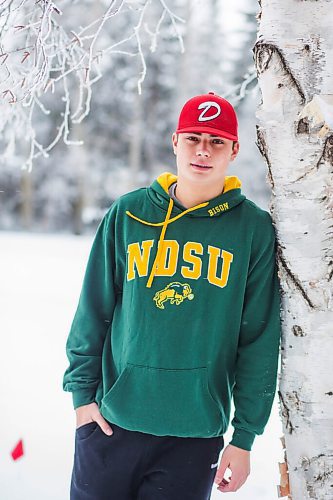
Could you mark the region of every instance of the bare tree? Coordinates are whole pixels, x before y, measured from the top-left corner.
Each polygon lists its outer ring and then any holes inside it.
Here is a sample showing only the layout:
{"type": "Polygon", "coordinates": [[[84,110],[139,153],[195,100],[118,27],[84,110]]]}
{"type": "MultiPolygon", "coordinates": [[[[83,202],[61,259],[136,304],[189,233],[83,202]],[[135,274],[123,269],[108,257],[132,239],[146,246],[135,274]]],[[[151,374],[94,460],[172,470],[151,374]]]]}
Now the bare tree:
{"type": "Polygon", "coordinates": [[[333,145],[332,118],[333,92],[332,61],[333,57],[332,3],[324,0],[271,2],[262,0],[259,32],[254,52],[262,98],[257,115],[259,122],[257,134],[259,148],[268,165],[268,174],[273,194],[271,209],[277,232],[279,273],[283,290],[283,321],[282,370],[279,389],[280,409],[284,427],[286,451],[285,472],[289,471],[289,485],[286,477],[285,488],[281,488],[280,495],[287,495],[294,500],[329,500],[333,498],[333,397],[332,364],[333,338],[332,334],[333,310],[333,202],[333,145]]]}

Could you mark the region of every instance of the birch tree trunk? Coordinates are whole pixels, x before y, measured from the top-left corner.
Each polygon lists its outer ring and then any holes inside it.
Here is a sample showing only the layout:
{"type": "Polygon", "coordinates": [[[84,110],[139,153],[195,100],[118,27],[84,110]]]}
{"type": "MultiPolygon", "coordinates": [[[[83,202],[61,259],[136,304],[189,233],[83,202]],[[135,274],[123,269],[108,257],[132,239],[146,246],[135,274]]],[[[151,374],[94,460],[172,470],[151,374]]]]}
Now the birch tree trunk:
{"type": "Polygon", "coordinates": [[[259,32],[254,52],[262,98],[257,114],[259,122],[257,129],[258,146],[268,165],[268,176],[273,192],[271,210],[277,233],[279,274],[283,293],[283,329],[281,374],[279,383],[280,413],[283,422],[290,487],[292,500],[333,500],[333,311],[332,289],[333,281],[333,113],[333,78],[332,67],[333,59],[332,0],[262,0],[259,32]]]}

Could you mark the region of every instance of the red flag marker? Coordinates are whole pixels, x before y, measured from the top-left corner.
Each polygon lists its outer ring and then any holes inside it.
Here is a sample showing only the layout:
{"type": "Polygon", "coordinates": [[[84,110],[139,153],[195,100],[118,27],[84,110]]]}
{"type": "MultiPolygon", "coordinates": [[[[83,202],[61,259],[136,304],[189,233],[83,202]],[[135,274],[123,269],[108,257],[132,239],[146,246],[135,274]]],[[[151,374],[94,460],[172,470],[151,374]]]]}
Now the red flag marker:
{"type": "Polygon", "coordinates": [[[23,443],[22,438],[17,444],[11,453],[11,455],[14,461],[20,458],[24,454],[23,447],[23,443]]]}

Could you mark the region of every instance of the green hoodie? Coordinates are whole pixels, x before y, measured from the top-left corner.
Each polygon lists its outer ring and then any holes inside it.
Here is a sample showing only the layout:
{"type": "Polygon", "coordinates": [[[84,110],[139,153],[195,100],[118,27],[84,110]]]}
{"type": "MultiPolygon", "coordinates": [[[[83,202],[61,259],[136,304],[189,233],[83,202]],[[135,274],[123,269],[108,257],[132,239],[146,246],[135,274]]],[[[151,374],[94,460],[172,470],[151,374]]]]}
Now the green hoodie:
{"type": "Polygon", "coordinates": [[[63,388],[73,393],[74,408],[96,401],[105,419],[126,429],[163,436],[201,437],[205,438],[224,435],[229,425],[231,396],[234,400],[235,412],[232,422],[234,429],[231,444],[250,451],[256,434],[262,434],[270,414],[276,387],[280,334],[280,299],[275,257],[275,233],[270,214],[260,208],[241,193],[241,183],[236,176],[226,176],[223,193],[215,198],[186,210],[169,196],[167,188],[178,179],[174,174],[164,173],[147,188],[142,188],[121,196],[111,207],[99,225],[92,247],[77,309],[68,338],[66,348],[70,364],[64,375],[63,388]]]}

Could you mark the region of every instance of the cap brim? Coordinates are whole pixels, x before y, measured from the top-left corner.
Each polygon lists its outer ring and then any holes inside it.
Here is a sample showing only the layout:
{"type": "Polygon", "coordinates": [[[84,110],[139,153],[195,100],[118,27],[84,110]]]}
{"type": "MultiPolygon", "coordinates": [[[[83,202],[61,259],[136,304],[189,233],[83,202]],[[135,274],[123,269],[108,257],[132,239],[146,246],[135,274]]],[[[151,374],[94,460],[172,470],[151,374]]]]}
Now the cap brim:
{"type": "Polygon", "coordinates": [[[235,141],[238,141],[238,137],[236,135],[209,127],[199,127],[193,126],[191,127],[186,127],[179,129],[176,130],[176,133],[184,133],[189,132],[206,133],[214,135],[235,141]]]}

